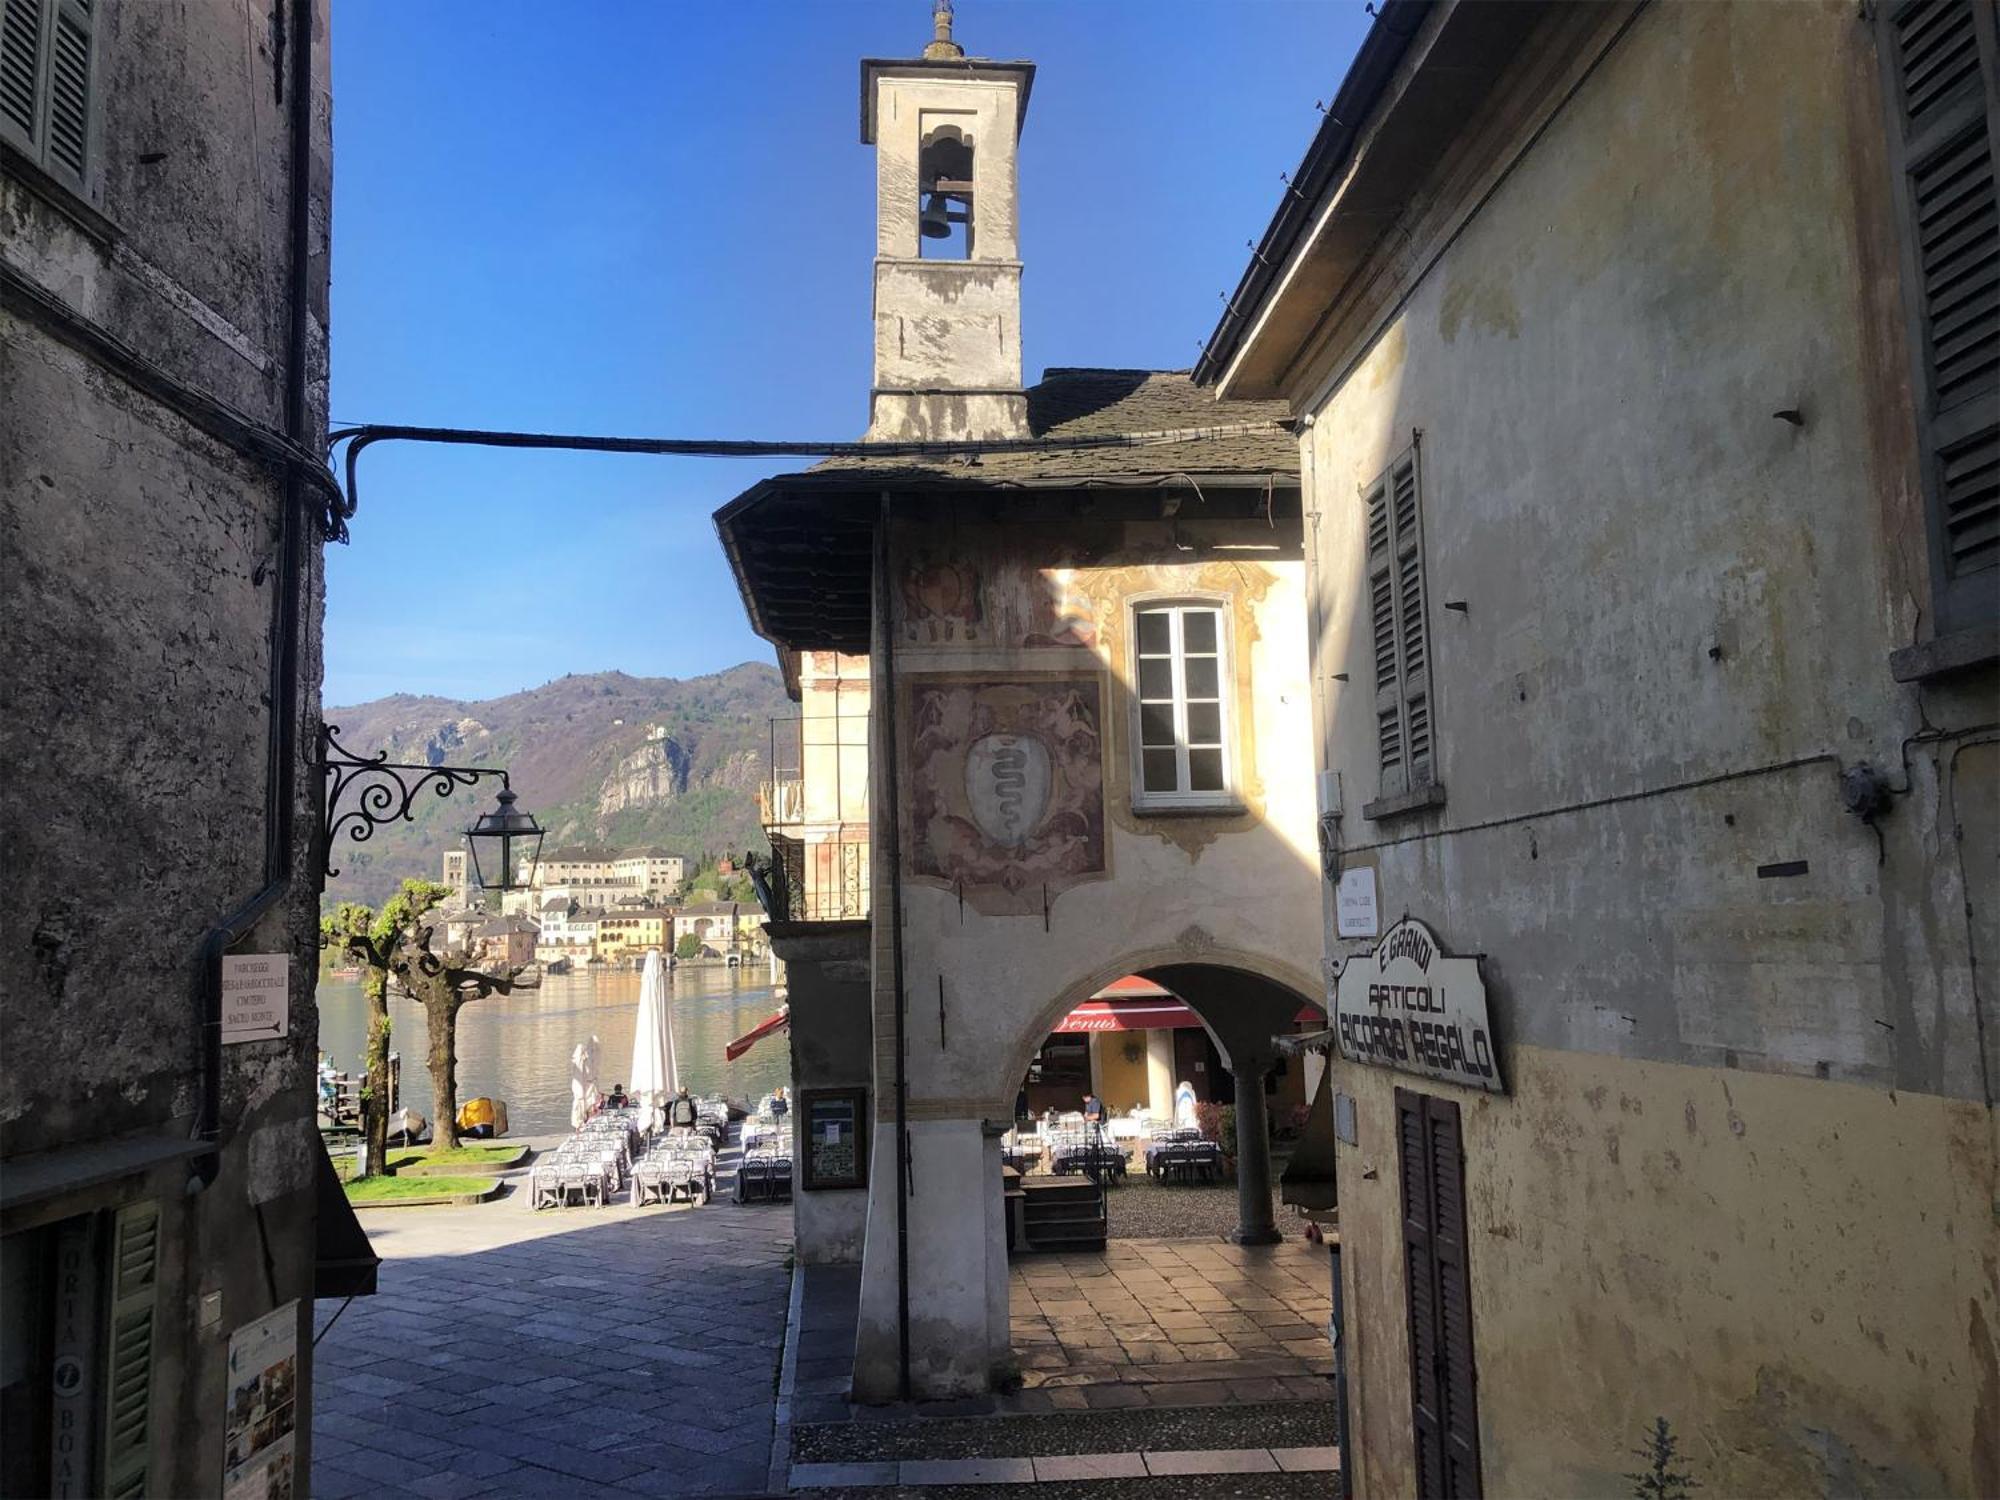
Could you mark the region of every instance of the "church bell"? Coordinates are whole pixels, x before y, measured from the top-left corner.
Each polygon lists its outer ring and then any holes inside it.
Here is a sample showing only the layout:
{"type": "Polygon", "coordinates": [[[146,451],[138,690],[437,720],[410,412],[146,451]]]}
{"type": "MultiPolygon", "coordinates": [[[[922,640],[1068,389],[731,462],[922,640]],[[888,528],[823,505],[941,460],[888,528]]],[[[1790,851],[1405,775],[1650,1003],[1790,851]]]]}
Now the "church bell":
{"type": "Polygon", "coordinates": [[[933,239],[948,238],[951,233],[950,222],[945,195],[934,190],[927,199],[920,216],[920,232],[923,237],[933,239]]]}

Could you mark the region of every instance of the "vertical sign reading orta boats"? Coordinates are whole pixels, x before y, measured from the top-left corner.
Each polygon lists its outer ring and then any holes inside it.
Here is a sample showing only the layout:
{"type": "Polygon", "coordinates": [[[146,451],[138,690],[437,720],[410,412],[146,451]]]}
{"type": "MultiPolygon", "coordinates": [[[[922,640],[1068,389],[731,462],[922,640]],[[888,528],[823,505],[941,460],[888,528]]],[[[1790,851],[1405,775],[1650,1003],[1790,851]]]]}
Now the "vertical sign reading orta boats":
{"type": "Polygon", "coordinates": [[[1434,933],[1422,922],[1407,917],[1388,930],[1373,953],[1352,957],[1341,971],[1336,990],[1336,1025],[1342,1057],[1357,1062],[1381,1066],[1496,1094],[1505,1094],[1477,957],[1447,956],[1434,933]]]}

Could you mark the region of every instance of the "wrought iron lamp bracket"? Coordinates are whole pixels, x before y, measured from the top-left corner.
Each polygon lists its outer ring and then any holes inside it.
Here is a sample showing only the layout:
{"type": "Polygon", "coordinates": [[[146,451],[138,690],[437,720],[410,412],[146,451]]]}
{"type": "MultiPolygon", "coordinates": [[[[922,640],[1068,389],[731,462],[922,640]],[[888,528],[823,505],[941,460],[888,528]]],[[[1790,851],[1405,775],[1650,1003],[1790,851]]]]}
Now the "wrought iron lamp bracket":
{"type": "Polygon", "coordinates": [[[369,841],[377,828],[397,820],[414,821],[413,804],[427,787],[441,798],[493,778],[510,790],[509,774],[505,769],[389,762],[386,751],[372,757],[356,755],[339,743],[337,725],[322,725],[319,763],[324,785],[321,819],[320,858],[322,881],[341,874],[331,863],[335,840],[344,830],[353,844],[369,841]],[[351,797],[354,804],[343,809],[341,803],[351,797]]]}

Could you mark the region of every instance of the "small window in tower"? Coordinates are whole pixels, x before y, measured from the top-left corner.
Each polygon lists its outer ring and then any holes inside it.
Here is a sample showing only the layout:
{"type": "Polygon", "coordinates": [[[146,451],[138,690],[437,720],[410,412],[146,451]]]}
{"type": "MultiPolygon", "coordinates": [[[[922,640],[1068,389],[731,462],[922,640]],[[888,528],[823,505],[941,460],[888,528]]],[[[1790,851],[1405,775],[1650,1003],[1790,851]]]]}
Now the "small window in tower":
{"type": "Polygon", "coordinates": [[[919,254],[926,259],[970,259],[973,247],[973,144],[957,126],[943,125],[931,132],[924,140],[919,158],[919,254]]]}

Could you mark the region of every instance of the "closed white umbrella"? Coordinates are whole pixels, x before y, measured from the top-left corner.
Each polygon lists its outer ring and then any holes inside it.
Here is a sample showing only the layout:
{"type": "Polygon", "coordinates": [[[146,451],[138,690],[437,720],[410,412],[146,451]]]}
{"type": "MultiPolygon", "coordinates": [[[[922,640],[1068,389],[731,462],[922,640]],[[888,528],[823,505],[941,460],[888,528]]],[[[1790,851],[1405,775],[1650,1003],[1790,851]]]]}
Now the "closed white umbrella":
{"type": "Polygon", "coordinates": [[[597,1087],[600,1047],[599,1039],[593,1034],[586,1042],[581,1042],[574,1048],[571,1061],[572,1087],[572,1129],[580,1128],[595,1108],[601,1096],[597,1087]]]}
{"type": "Polygon", "coordinates": [[[664,1122],[667,1104],[679,1085],[665,970],[658,950],[648,950],[643,972],[632,1057],[630,1095],[648,1109],[647,1128],[658,1129],[664,1122]]]}

